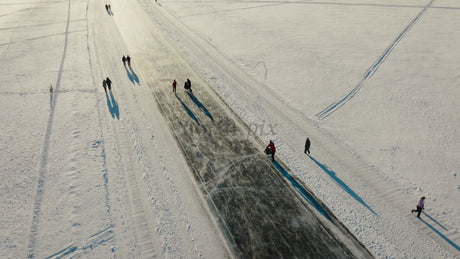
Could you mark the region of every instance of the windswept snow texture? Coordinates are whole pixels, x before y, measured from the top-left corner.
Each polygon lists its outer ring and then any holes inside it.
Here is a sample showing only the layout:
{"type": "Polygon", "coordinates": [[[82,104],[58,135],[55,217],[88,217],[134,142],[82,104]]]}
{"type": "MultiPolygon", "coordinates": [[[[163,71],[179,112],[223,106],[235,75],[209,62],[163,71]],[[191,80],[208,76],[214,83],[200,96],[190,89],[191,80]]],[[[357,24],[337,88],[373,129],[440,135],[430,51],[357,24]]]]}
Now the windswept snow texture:
{"type": "Polygon", "coordinates": [[[376,258],[460,258],[460,141],[458,103],[460,89],[460,1],[451,0],[275,1],[227,1],[111,0],[111,10],[106,11],[103,1],[2,0],[0,4],[0,194],[0,258],[166,258],[225,258],[237,256],[298,255],[308,249],[311,255],[370,257],[360,243],[376,258]],[[318,226],[329,249],[301,243],[309,238],[305,226],[318,226]],[[270,138],[276,143],[278,163],[271,163],[261,152],[270,138]],[[426,196],[426,207],[420,219],[410,214],[421,194],[426,196]],[[191,78],[194,95],[185,93],[182,86],[186,78],[191,78]],[[102,80],[108,76],[113,81],[112,91],[103,91],[102,80]],[[303,146],[307,136],[312,140],[311,155],[304,155],[303,146]],[[122,66],[121,57],[128,54],[132,57],[132,66],[122,66]],[[172,79],[178,80],[177,98],[171,91],[172,79]],[[264,215],[279,216],[279,221],[264,221],[264,215]],[[240,204],[253,205],[251,214],[240,204]],[[261,219],[255,226],[245,219],[261,219]],[[275,236],[281,236],[285,243],[277,243],[275,236]],[[259,253],[257,244],[263,246],[265,253],[259,253]]]}

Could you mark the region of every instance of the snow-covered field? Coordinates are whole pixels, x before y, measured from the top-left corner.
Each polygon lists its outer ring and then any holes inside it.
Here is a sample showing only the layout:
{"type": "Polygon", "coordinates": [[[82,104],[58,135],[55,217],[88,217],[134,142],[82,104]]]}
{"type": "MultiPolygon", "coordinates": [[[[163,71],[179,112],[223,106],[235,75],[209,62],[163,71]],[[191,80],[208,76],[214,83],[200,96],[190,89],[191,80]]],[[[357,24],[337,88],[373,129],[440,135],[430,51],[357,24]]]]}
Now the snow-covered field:
{"type": "MultiPolygon", "coordinates": [[[[133,55],[133,71],[125,70],[120,62],[123,54],[149,55],[148,39],[163,31],[170,41],[237,115],[265,142],[272,138],[278,149],[277,154],[376,257],[447,258],[460,256],[460,182],[459,175],[460,138],[457,100],[460,95],[460,2],[452,0],[369,1],[191,1],[115,0],[111,2],[113,14],[106,12],[103,1],[31,1],[18,3],[12,0],[2,0],[0,4],[0,97],[1,101],[0,162],[0,258],[81,256],[90,257],[228,257],[230,252],[203,200],[184,159],[144,80],[133,55]],[[420,220],[409,213],[421,195],[427,196],[426,209],[420,220]],[[100,82],[108,75],[114,83],[112,93],[105,94],[100,82]],[[306,136],[312,140],[311,157],[302,153],[306,136]]],[[[184,79],[179,78],[179,92],[184,79]]]]}

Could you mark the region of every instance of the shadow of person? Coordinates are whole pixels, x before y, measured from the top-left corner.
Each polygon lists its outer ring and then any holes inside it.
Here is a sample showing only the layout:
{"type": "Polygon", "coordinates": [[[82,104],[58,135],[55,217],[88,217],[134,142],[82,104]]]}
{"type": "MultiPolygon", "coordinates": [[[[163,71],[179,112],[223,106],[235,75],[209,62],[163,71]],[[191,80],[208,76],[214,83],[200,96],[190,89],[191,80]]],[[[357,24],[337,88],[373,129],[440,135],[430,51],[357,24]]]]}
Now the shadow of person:
{"type": "Polygon", "coordinates": [[[335,181],[335,183],[339,186],[350,195],[364,206],[375,215],[379,215],[368,205],[367,205],[365,201],[357,194],[345,183],[338,177],[337,177],[336,173],[332,170],[326,165],[321,163],[314,158],[310,155],[306,155],[325,172],[329,175],[331,179],[335,181]]]}
{"type": "Polygon", "coordinates": [[[125,69],[128,77],[130,81],[134,84],[139,84],[139,79],[137,75],[136,75],[131,67],[127,68],[129,67],[125,66],[125,69]]]}
{"type": "Polygon", "coordinates": [[[131,76],[132,76],[134,82],[136,82],[139,86],[139,79],[137,75],[133,70],[131,66],[129,66],[129,71],[131,72],[131,76]]]}
{"type": "Polygon", "coordinates": [[[175,95],[177,99],[181,104],[189,116],[199,125],[200,125],[200,124],[197,118],[194,114],[188,107],[181,99],[179,96],[175,95]]]}
{"type": "Polygon", "coordinates": [[[276,161],[272,161],[272,163],[275,167],[292,185],[301,195],[304,199],[320,213],[325,217],[332,222],[334,222],[333,221],[328,212],[317,199],[317,198],[312,195],[307,189],[306,187],[302,186],[298,180],[297,180],[292,176],[276,161]]]}
{"type": "Polygon", "coordinates": [[[106,100],[109,111],[112,117],[112,118],[116,118],[119,119],[119,109],[115,99],[111,91],[109,91],[110,93],[110,97],[107,92],[105,92],[106,96],[106,100]]]}
{"type": "MultiPolygon", "coordinates": [[[[441,238],[445,241],[455,249],[458,251],[460,251],[460,246],[443,234],[429,223],[422,218],[417,218],[422,222],[434,232],[441,238]]],[[[424,212],[423,214],[427,216],[427,215],[429,215],[424,212]]],[[[432,219],[431,217],[428,218],[432,219]]],[[[440,223],[435,222],[438,224],[440,223]]]]}
{"type": "Polygon", "coordinates": [[[207,108],[203,105],[193,93],[189,92],[187,92],[187,93],[191,99],[197,106],[200,110],[204,112],[213,122],[214,120],[211,114],[207,108]]]}

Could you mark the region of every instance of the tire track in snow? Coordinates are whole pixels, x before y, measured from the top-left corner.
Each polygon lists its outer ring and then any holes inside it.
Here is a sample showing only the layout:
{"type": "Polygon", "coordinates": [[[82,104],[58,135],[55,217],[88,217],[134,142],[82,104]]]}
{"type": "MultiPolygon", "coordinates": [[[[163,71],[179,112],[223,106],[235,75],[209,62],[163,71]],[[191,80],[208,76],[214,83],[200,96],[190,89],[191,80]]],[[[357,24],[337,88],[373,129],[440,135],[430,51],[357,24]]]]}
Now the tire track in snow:
{"type": "Polygon", "coordinates": [[[365,72],[363,77],[353,89],[346,95],[341,99],[331,104],[327,107],[315,115],[318,119],[323,120],[328,117],[352,99],[361,89],[365,84],[367,80],[371,78],[392,52],[393,50],[403,38],[407,33],[419,20],[425,12],[432,4],[435,0],[431,0],[418,14],[397,36],[390,44],[381,54],[377,59],[365,72]]]}
{"type": "MultiPolygon", "coordinates": [[[[41,205],[45,191],[45,184],[47,173],[48,160],[49,144],[52,132],[52,128],[54,119],[55,109],[57,101],[58,95],[57,93],[53,93],[54,97],[51,101],[50,106],[50,112],[46,130],[42,153],[36,192],[34,204],[33,217],[29,237],[28,253],[27,254],[28,258],[35,258],[36,238],[40,222],[41,210],[41,205]]],[[[63,52],[59,69],[58,77],[56,81],[55,86],[57,92],[60,88],[64,65],[67,53],[70,18],[71,2],[72,1],[68,0],[67,20],[66,24],[64,45],[63,52]]]]}

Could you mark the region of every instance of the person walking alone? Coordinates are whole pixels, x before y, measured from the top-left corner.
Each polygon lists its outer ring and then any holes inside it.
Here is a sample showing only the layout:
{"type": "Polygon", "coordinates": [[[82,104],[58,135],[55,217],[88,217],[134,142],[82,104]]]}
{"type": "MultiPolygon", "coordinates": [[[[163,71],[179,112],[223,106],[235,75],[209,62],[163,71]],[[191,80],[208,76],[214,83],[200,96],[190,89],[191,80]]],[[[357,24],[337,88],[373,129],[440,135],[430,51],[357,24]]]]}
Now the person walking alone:
{"type": "Polygon", "coordinates": [[[266,146],[265,151],[266,154],[271,154],[272,160],[273,161],[274,161],[274,157],[276,150],[276,148],[273,142],[270,140],[269,144],[266,146]]]}
{"type": "Polygon", "coordinates": [[[172,84],[173,91],[176,95],[176,89],[177,83],[175,79],[172,84]]]}
{"type": "Polygon", "coordinates": [[[420,213],[421,215],[422,210],[424,210],[424,206],[425,196],[422,196],[417,203],[416,208],[416,210],[412,210],[411,213],[416,212],[417,212],[417,217],[421,218],[420,217],[420,213]]]}
{"type": "Polygon", "coordinates": [[[307,138],[305,144],[305,148],[304,153],[307,154],[307,153],[310,154],[310,149],[309,151],[311,144],[311,143],[309,139],[310,138],[307,138]]]}

